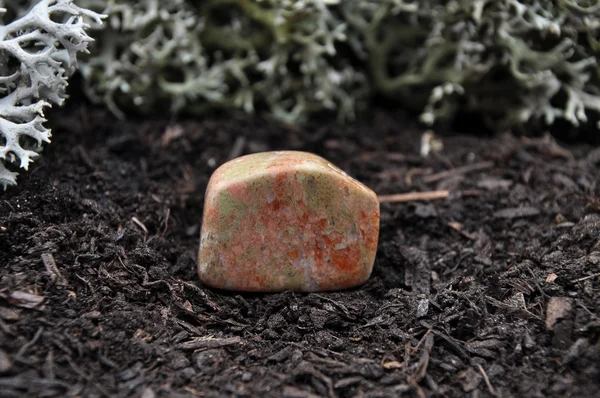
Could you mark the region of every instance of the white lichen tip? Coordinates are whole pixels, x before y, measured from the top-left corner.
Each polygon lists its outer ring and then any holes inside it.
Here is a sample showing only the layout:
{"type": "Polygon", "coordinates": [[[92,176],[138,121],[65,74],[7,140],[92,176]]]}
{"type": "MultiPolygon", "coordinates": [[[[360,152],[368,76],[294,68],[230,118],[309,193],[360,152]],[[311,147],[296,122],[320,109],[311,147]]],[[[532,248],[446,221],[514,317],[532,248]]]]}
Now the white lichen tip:
{"type": "MultiPolygon", "coordinates": [[[[18,166],[27,170],[29,165],[38,154],[42,144],[50,142],[51,132],[44,125],[44,108],[54,104],[61,105],[66,97],[67,78],[74,72],[77,66],[77,53],[87,52],[88,43],[94,40],[85,31],[90,27],[83,19],[88,18],[99,25],[106,16],[79,7],[70,0],[42,0],[23,16],[5,25],[0,25],[0,115],[0,184],[5,188],[16,183],[17,173],[8,169],[7,164],[18,162],[18,166]]],[[[0,15],[4,13],[6,9],[0,9],[0,15]]]]}

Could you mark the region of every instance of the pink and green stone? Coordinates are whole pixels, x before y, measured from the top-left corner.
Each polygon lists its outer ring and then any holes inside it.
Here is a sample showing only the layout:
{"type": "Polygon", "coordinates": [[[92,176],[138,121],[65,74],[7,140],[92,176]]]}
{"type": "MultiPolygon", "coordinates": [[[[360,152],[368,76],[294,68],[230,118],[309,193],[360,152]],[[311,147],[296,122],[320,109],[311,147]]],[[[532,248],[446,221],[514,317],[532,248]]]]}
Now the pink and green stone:
{"type": "Polygon", "coordinates": [[[369,277],[373,267],[378,241],[380,212],[378,198],[374,192],[321,157],[309,153],[290,151],[279,151],[254,154],[241,157],[224,164],[215,171],[209,182],[206,193],[198,263],[199,276],[206,285],[227,290],[263,292],[284,291],[324,291],[344,289],[363,284],[369,277]]]}

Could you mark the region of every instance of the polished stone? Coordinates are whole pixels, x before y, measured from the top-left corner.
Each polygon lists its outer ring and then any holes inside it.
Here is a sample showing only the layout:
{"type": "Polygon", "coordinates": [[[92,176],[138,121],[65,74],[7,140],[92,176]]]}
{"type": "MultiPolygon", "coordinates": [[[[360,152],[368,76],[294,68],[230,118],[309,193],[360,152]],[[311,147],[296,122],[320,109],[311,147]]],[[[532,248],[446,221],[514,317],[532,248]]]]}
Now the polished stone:
{"type": "Polygon", "coordinates": [[[206,192],[198,264],[199,278],[207,285],[228,290],[264,292],[275,291],[324,291],[344,289],[363,284],[369,277],[373,267],[378,241],[380,212],[377,194],[324,159],[310,153],[291,151],[279,151],[253,154],[238,158],[224,164],[215,171],[210,180],[206,192]]]}

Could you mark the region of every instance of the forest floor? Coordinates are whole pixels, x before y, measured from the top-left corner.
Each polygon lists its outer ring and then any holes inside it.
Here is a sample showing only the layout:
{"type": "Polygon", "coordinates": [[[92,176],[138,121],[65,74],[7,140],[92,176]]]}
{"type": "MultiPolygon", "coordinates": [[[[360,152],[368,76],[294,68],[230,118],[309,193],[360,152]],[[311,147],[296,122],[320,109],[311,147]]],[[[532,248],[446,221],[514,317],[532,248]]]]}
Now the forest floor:
{"type": "Polygon", "coordinates": [[[0,193],[0,396],[171,397],[431,397],[438,396],[593,397],[600,389],[600,150],[584,144],[560,144],[546,137],[443,135],[444,150],[422,158],[419,154],[422,132],[403,117],[379,111],[368,120],[347,127],[325,122],[291,130],[266,121],[140,119],[120,122],[104,110],[74,105],[53,115],[53,141],[28,171],[20,174],[18,186],[0,193]],[[320,154],[381,194],[449,190],[447,199],[382,204],[378,256],[370,281],[356,289],[330,293],[243,294],[206,289],[197,278],[196,261],[205,187],[214,168],[231,158],[250,152],[292,148],[320,154]]]}

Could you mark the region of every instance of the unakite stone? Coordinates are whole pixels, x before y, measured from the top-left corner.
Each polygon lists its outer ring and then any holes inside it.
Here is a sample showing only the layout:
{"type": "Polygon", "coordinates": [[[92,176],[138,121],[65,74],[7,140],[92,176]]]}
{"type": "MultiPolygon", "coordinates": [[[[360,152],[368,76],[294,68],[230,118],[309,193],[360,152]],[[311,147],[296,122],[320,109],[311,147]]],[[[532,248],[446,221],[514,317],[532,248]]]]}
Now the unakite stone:
{"type": "Polygon", "coordinates": [[[309,153],[292,151],[279,151],[253,154],[241,157],[224,164],[215,171],[210,180],[206,192],[198,262],[199,277],[206,285],[227,290],[263,292],[284,291],[324,291],[344,289],[363,284],[369,277],[373,267],[378,241],[380,213],[378,198],[373,191],[321,157],[309,153]]]}

